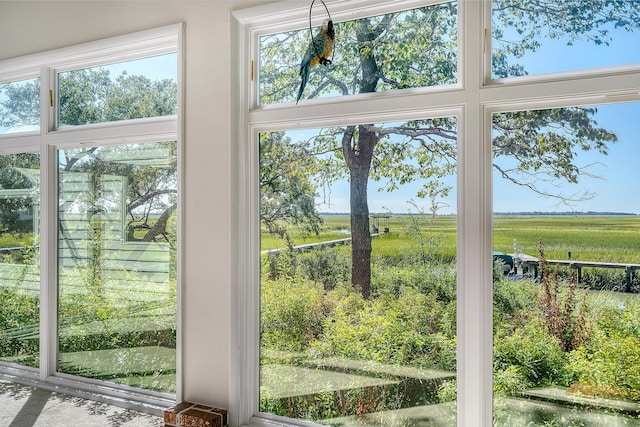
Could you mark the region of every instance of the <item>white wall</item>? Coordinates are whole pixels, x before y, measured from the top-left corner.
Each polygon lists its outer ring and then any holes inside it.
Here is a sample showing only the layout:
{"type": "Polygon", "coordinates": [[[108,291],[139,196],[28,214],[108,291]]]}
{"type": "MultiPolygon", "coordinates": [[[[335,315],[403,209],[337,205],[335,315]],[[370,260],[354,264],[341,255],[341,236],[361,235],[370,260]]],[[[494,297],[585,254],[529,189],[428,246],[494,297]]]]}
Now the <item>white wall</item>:
{"type": "Polygon", "coordinates": [[[230,300],[231,281],[229,227],[234,214],[230,207],[231,161],[233,143],[230,134],[230,58],[234,57],[230,49],[230,11],[266,2],[268,0],[240,0],[206,1],[0,1],[0,60],[180,22],[186,25],[185,116],[184,202],[183,327],[183,399],[229,407],[229,403],[230,323],[231,319],[230,300]]]}

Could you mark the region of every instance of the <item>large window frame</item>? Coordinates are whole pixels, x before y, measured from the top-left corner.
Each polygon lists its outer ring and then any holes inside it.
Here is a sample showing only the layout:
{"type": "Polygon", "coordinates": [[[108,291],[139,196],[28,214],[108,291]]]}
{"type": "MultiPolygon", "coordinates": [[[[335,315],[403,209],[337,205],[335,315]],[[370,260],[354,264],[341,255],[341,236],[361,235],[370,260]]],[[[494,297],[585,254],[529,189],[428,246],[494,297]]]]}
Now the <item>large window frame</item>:
{"type": "Polygon", "coordinates": [[[17,58],[0,61],[0,83],[35,77],[40,77],[40,125],[38,131],[0,135],[0,154],[12,154],[36,150],[41,156],[40,180],[41,184],[40,271],[40,363],[38,369],[0,362],[0,372],[21,382],[100,400],[160,414],[162,410],[182,398],[181,339],[180,311],[181,291],[181,255],[182,177],[182,108],[183,42],[184,26],[180,23],[17,58]],[[168,140],[177,141],[178,151],[177,175],[178,179],[177,282],[177,304],[176,393],[161,393],[58,373],[57,368],[58,339],[57,332],[57,242],[58,238],[57,215],[57,150],[91,146],[110,146],[168,140]],[[164,54],[177,53],[177,106],[175,115],[57,128],[57,74],[62,71],[98,66],[164,54]]]}
{"type": "MultiPolygon", "coordinates": [[[[459,117],[458,168],[458,229],[457,233],[458,269],[457,289],[458,369],[457,425],[463,427],[491,426],[493,398],[492,381],[493,346],[492,317],[493,306],[492,251],[492,196],[491,116],[496,112],[567,106],[640,101],[640,64],[495,80],[491,80],[491,1],[459,0],[459,83],[453,87],[413,89],[307,101],[304,105],[258,105],[256,72],[258,39],[260,35],[304,27],[308,22],[308,4],[286,1],[233,13],[232,34],[237,40],[238,62],[231,64],[232,82],[235,86],[234,117],[231,125],[238,142],[236,156],[238,171],[235,180],[237,218],[233,224],[232,252],[237,256],[232,279],[239,284],[232,296],[237,317],[232,347],[239,350],[231,371],[231,400],[237,402],[238,425],[270,426],[317,425],[258,413],[259,301],[259,244],[257,135],[260,131],[318,127],[323,125],[356,123],[362,120],[386,121],[418,114],[422,117],[431,117],[441,114],[453,114],[459,117]]],[[[335,22],[434,3],[430,1],[357,0],[346,2],[328,0],[327,5],[335,22]]]]}

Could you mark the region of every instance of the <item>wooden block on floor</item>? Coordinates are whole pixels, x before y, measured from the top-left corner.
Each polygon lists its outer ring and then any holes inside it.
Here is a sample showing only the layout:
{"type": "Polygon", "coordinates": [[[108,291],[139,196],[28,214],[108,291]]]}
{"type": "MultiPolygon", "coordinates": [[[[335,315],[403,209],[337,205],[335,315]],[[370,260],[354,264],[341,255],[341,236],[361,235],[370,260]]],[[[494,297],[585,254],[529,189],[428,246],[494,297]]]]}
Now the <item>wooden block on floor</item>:
{"type": "Polygon", "coordinates": [[[182,402],[164,411],[164,427],[223,427],[227,425],[228,421],[228,413],[226,409],[216,408],[210,406],[188,402],[182,402]]]}
{"type": "Polygon", "coordinates": [[[223,427],[221,414],[203,411],[199,409],[191,408],[179,414],[179,427],[223,427]]]}
{"type": "Polygon", "coordinates": [[[166,409],[163,412],[163,418],[165,425],[169,427],[173,427],[177,426],[178,422],[178,414],[183,411],[195,405],[189,402],[181,402],[174,406],[166,409]]]}

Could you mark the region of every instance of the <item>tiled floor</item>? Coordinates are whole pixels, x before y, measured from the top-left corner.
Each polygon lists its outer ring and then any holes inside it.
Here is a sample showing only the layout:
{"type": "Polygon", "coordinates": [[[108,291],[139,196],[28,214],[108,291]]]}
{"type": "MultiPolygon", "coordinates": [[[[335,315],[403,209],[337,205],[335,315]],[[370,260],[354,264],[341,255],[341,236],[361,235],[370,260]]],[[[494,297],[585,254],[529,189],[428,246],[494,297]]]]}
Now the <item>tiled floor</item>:
{"type": "Polygon", "coordinates": [[[70,396],[63,394],[14,383],[0,378],[0,427],[96,427],[100,426],[117,427],[155,427],[163,425],[161,417],[151,415],[98,402],[70,396]]]}

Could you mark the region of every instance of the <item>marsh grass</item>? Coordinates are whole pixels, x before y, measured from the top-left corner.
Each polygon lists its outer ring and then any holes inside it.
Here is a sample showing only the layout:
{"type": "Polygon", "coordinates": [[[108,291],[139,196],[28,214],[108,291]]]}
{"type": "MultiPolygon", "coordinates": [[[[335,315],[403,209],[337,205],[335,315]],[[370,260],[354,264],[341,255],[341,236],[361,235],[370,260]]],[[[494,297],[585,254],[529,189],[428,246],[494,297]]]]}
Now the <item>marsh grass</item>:
{"type": "Polygon", "coordinates": [[[640,216],[494,216],[494,250],[509,253],[513,252],[513,240],[517,240],[519,251],[532,255],[537,253],[536,247],[538,240],[543,239],[547,259],[566,259],[570,251],[574,260],[629,263],[640,263],[640,216]]]}
{"type": "MultiPolygon", "coordinates": [[[[494,250],[512,254],[514,240],[517,240],[519,251],[533,256],[537,255],[537,244],[540,239],[544,242],[547,259],[565,259],[570,251],[574,260],[629,263],[640,263],[640,216],[493,216],[493,230],[494,250]]],[[[389,223],[390,233],[373,239],[373,255],[380,257],[401,257],[409,251],[415,251],[416,243],[407,230],[407,216],[397,215],[390,218],[389,223]]],[[[456,249],[456,216],[437,216],[433,217],[429,216],[429,222],[425,221],[424,233],[437,233],[439,259],[455,259],[456,249]]],[[[323,216],[324,222],[320,236],[310,235],[294,228],[290,231],[295,245],[345,238],[349,237],[349,217],[344,215],[323,216]]],[[[263,230],[261,237],[261,250],[284,247],[282,239],[263,230]]]]}

